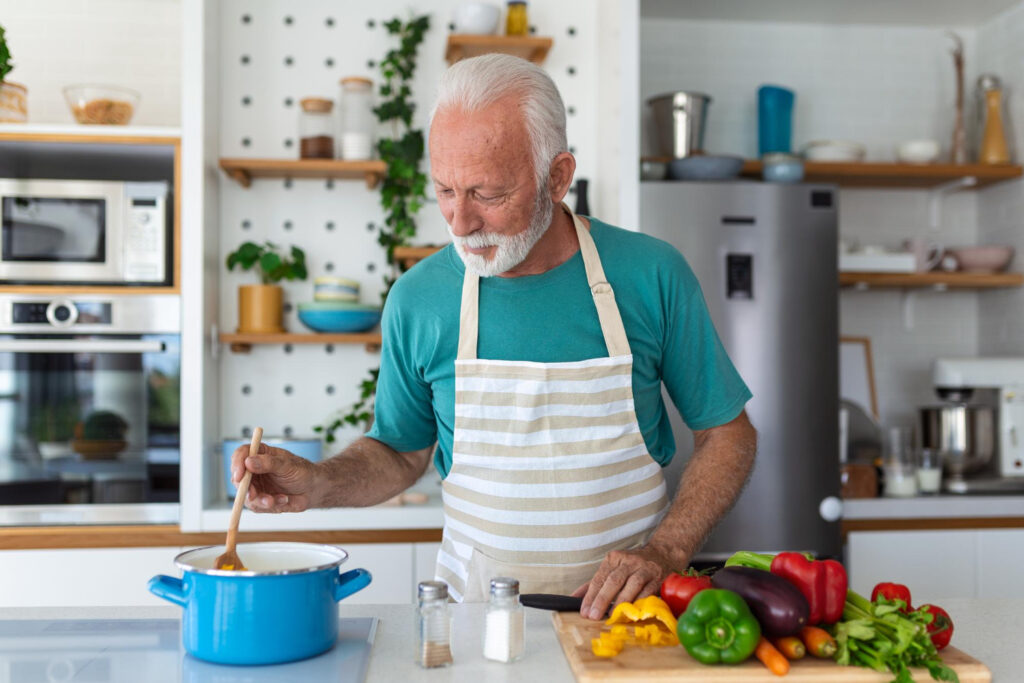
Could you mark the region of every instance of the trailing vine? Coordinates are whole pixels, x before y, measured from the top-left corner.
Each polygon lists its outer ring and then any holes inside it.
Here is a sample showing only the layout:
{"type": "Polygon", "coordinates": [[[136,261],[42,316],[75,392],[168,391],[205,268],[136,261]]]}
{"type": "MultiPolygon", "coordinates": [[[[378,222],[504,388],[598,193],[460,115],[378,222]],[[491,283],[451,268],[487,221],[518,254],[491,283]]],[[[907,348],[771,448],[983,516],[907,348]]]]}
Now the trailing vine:
{"type": "MultiPolygon", "coordinates": [[[[405,22],[397,17],[383,24],[389,35],[398,37],[398,47],[389,50],[380,64],[382,83],[379,89],[380,101],[374,112],[380,122],[391,126],[392,136],[378,140],[377,148],[380,159],[386,162],[387,170],[381,185],[381,205],[385,213],[384,223],[378,227],[377,241],[385,249],[389,267],[384,276],[383,304],[392,286],[406,266],[394,258],[394,247],[407,245],[416,234],[415,214],[421,209],[426,197],[426,175],[419,169],[424,153],[424,131],[412,128],[412,118],[415,110],[410,83],[415,72],[418,49],[430,25],[429,15],[422,15],[405,22]]],[[[369,377],[360,382],[360,398],[347,413],[336,417],[327,424],[314,427],[315,432],[324,434],[327,444],[335,441],[334,432],[344,425],[367,427],[372,416],[372,403],[376,390],[379,367],[369,371],[369,377]]]]}

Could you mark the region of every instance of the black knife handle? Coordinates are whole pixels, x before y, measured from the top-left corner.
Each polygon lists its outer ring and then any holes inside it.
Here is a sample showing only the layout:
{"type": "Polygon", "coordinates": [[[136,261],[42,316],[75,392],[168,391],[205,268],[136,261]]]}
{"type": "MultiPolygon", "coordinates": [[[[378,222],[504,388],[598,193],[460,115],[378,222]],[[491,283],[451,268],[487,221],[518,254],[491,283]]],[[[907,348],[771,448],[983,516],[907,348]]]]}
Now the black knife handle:
{"type": "Polygon", "coordinates": [[[520,601],[522,605],[529,607],[558,611],[572,611],[579,612],[582,606],[583,598],[552,594],[541,594],[524,594],[520,595],[520,601]]]}

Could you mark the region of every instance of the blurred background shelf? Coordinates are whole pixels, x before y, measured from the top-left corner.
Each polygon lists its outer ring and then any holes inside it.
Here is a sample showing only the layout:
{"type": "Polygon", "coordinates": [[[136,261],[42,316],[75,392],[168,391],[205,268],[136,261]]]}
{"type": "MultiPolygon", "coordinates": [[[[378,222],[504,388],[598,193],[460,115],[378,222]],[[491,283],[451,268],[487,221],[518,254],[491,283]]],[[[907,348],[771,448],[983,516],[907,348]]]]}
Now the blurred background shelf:
{"type": "Polygon", "coordinates": [[[958,289],[1011,288],[1024,285],[1024,274],[1020,273],[925,272],[921,273],[886,273],[840,272],[839,277],[840,286],[867,288],[917,288],[958,289]]]}
{"type": "Polygon", "coordinates": [[[385,162],[377,160],[351,161],[328,159],[268,159],[222,158],[219,165],[230,177],[246,188],[250,186],[253,178],[304,178],[327,179],[364,179],[369,190],[375,188],[386,172],[387,166],[385,162]]]}
{"type": "Polygon", "coordinates": [[[229,345],[231,351],[238,353],[249,353],[254,345],[313,344],[364,344],[368,350],[378,350],[381,344],[382,339],[380,331],[373,332],[336,334],[321,333],[242,334],[232,333],[223,333],[219,335],[220,343],[229,345]]]}
{"type": "Polygon", "coordinates": [[[514,55],[537,64],[543,63],[553,43],[553,39],[548,37],[519,36],[452,34],[448,36],[445,58],[449,64],[465,59],[491,53],[500,53],[514,55]]]}
{"type": "MultiPolygon", "coordinates": [[[[868,162],[804,162],[804,183],[832,183],[845,187],[906,188],[929,188],[962,178],[971,177],[976,179],[976,188],[1021,177],[1023,168],[1019,165],[947,164],[915,164],[868,162]]],[[[750,178],[761,178],[762,162],[748,159],[744,164],[741,175],[750,178]]]]}

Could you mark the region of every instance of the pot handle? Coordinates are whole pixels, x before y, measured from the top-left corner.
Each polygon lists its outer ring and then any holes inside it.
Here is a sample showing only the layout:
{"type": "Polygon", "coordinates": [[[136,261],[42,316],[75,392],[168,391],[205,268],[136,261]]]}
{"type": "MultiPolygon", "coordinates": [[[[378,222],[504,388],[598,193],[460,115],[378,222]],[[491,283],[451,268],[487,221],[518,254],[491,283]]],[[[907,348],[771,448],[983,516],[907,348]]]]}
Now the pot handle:
{"type": "Polygon", "coordinates": [[[371,573],[363,568],[358,568],[338,575],[336,578],[336,583],[334,591],[334,599],[338,601],[355,593],[369,585],[372,579],[371,573]]]}
{"type": "Polygon", "coordinates": [[[181,579],[163,575],[158,575],[149,580],[148,587],[149,591],[155,595],[183,607],[186,606],[187,600],[184,590],[183,583],[181,579]]]}

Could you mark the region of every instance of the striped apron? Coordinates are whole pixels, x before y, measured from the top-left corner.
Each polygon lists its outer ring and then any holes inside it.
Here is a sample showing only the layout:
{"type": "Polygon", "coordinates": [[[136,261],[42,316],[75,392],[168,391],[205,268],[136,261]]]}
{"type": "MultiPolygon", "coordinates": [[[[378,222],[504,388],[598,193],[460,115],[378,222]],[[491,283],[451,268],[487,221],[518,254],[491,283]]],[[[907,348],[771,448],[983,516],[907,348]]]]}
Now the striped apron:
{"type": "Polygon", "coordinates": [[[568,594],[591,579],[608,551],[640,547],[666,512],[668,504],[661,468],[648,453],[635,415],[632,387],[632,354],[612,290],[607,281],[593,240],[581,221],[562,205],[573,218],[586,271],[609,356],[576,362],[549,363],[477,359],[479,277],[467,271],[463,283],[458,351],[455,367],[455,418],[452,466],[442,485],[445,525],[436,568],[437,578],[446,582],[455,601],[486,601],[490,579],[499,575],[518,578],[522,592],[568,594]]]}

